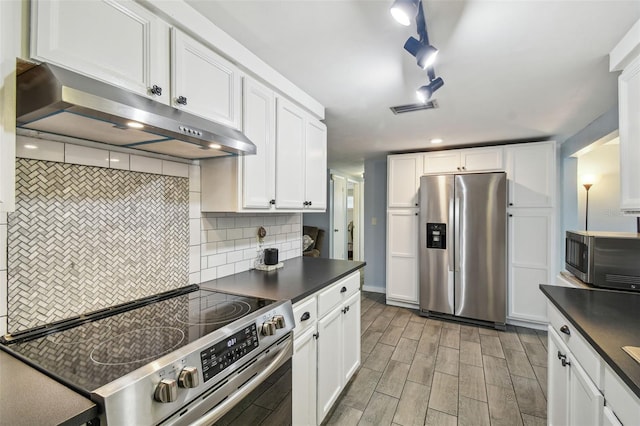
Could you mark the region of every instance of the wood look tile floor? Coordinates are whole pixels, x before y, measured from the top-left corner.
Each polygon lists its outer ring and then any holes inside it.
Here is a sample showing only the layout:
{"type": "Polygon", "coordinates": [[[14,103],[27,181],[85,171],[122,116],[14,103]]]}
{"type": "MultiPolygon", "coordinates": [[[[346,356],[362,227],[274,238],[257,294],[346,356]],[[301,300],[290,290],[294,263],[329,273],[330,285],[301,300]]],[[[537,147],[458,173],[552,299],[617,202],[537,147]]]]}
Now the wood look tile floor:
{"type": "Polygon", "coordinates": [[[415,311],[386,305],[384,294],[362,292],[361,306],[361,366],[342,394],[323,424],[330,425],[431,425],[480,425],[513,426],[546,425],[546,332],[524,328],[508,326],[505,332],[422,317],[415,311]]]}

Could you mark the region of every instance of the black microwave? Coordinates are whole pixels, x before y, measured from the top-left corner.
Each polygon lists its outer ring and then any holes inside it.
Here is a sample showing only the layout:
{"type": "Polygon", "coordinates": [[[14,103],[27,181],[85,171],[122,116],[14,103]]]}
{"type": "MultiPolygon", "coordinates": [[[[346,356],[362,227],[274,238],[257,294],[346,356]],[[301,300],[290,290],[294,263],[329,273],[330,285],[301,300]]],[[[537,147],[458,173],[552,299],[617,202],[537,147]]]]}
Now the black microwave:
{"type": "Polygon", "coordinates": [[[640,233],[604,232],[566,231],[565,262],[566,269],[584,282],[597,287],[640,291],[640,233]]]}

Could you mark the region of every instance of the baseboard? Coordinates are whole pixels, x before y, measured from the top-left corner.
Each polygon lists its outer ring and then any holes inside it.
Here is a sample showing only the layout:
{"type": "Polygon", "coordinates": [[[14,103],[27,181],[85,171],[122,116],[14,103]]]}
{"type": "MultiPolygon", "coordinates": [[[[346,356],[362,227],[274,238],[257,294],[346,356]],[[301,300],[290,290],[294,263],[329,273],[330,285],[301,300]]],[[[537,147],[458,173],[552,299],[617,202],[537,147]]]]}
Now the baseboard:
{"type": "Polygon", "coordinates": [[[372,286],[367,285],[363,285],[362,290],[365,291],[370,292],[386,294],[386,289],[382,287],[372,286]]]}
{"type": "Polygon", "coordinates": [[[507,324],[510,325],[523,327],[535,329],[540,330],[547,330],[547,326],[546,322],[545,324],[537,322],[513,319],[511,318],[507,318],[507,324]]]}
{"type": "Polygon", "coordinates": [[[407,302],[393,300],[387,298],[386,300],[386,304],[388,305],[406,308],[412,309],[416,310],[419,309],[419,305],[407,302]]]}

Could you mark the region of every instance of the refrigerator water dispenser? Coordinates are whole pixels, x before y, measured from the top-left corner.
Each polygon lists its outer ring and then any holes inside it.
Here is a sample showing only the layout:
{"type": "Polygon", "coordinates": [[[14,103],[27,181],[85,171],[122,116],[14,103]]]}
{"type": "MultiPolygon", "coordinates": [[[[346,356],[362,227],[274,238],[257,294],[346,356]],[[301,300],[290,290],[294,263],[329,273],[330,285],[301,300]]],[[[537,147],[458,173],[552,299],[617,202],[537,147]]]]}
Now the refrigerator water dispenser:
{"type": "Polygon", "coordinates": [[[446,249],[446,223],[427,223],[427,227],[426,231],[427,237],[427,242],[426,247],[436,249],[446,249]]]}

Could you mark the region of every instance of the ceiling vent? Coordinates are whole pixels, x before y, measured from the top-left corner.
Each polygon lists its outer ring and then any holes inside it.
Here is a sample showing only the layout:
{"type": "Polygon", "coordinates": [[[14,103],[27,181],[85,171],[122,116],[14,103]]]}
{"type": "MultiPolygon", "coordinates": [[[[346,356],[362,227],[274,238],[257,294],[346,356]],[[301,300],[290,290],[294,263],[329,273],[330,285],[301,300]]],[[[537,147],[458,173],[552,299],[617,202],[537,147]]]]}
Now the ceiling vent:
{"type": "Polygon", "coordinates": [[[404,105],[389,107],[395,115],[400,114],[417,111],[424,110],[433,109],[437,109],[439,106],[437,100],[433,100],[425,103],[420,103],[404,105]]]}

